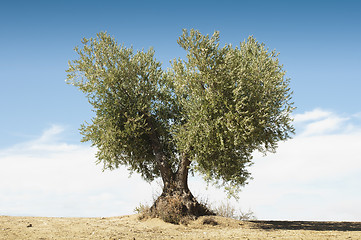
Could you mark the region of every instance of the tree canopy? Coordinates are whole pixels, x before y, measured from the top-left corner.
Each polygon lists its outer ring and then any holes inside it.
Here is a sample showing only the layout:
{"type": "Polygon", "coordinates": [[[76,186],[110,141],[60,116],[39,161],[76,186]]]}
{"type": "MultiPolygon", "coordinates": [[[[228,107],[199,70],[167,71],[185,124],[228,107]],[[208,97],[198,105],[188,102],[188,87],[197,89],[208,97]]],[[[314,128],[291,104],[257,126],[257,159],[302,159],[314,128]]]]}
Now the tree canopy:
{"type": "Polygon", "coordinates": [[[104,164],[104,169],[113,169],[125,164],[129,170],[140,173],[146,181],[151,181],[160,176],[165,182],[185,168],[203,175],[205,179],[224,187],[231,193],[245,184],[250,177],[247,167],[252,164],[252,153],[257,150],[263,153],[276,151],[278,142],[287,140],[294,131],[291,115],[294,108],[291,100],[292,94],[283,67],[279,62],[277,53],[266,48],[264,44],[256,41],[252,36],[235,47],[231,45],[219,46],[219,33],[215,32],[212,36],[201,34],[198,30],[184,30],[177,43],[187,52],[187,60],[175,59],[171,61],[171,68],[165,70],[155,58],[153,49],[137,51],[118,44],[114,38],[103,32],[99,33],[96,38],[83,39],[81,48],[75,48],[79,58],[69,63],[67,82],[77,87],[85,93],[96,114],[90,123],[85,122],[81,127],[82,141],[89,141],[98,149],[96,162],[104,164]]]}

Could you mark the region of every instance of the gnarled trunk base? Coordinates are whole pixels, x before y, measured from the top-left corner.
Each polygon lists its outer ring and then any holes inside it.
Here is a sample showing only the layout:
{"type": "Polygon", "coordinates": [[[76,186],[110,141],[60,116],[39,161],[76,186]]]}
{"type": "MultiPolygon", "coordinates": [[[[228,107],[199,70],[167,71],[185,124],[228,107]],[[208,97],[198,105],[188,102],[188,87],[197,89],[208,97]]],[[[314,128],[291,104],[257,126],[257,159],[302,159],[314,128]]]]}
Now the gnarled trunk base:
{"type": "Polygon", "coordinates": [[[164,188],[162,194],[154,203],[150,210],[152,215],[152,216],[160,218],[167,222],[178,224],[186,217],[195,218],[206,215],[216,215],[211,211],[204,205],[199,203],[196,199],[192,194],[188,188],[184,189],[174,188],[164,188]]]}

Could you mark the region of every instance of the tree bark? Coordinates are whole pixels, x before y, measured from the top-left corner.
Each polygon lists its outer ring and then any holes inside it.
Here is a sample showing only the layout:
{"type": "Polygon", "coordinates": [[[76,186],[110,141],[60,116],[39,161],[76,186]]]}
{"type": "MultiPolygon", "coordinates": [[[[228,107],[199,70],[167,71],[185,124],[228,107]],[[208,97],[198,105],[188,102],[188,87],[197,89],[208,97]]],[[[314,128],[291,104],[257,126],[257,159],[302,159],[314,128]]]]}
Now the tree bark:
{"type": "Polygon", "coordinates": [[[170,183],[173,177],[173,175],[172,170],[167,158],[164,153],[162,149],[161,143],[160,143],[158,134],[152,121],[148,116],[146,120],[148,127],[150,127],[151,131],[150,135],[149,135],[152,148],[153,148],[153,152],[155,157],[156,163],[160,171],[162,179],[164,184],[169,183],[170,183]]]}
{"type": "Polygon", "coordinates": [[[184,153],[181,154],[180,161],[177,172],[174,173],[168,160],[162,149],[161,142],[159,141],[159,137],[152,121],[150,118],[146,118],[147,123],[151,130],[150,139],[156,161],[160,171],[161,177],[163,181],[163,189],[162,193],[154,203],[150,210],[151,210],[153,216],[162,218],[167,221],[168,217],[171,216],[169,222],[178,223],[178,222],[173,220],[185,216],[194,216],[196,217],[204,215],[215,215],[210,211],[208,210],[206,206],[200,204],[192,194],[188,187],[188,177],[190,162],[188,155],[184,153]]]}
{"type": "Polygon", "coordinates": [[[179,185],[180,188],[188,189],[188,175],[190,164],[191,163],[187,154],[183,153],[181,156],[181,161],[176,175],[179,185]]]}
{"type": "Polygon", "coordinates": [[[164,182],[163,191],[162,193],[154,203],[151,208],[152,216],[159,217],[168,222],[175,223],[179,223],[180,219],[186,216],[191,217],[197,217],[205,215],[215,215],[204,205],[199,203],[197,200],[192,194],[188,187],[188,177],[190,162],[188,156],[182,153],[179,167],[176,173],[172,175],[173,177],[170,182],[164,182]]]}

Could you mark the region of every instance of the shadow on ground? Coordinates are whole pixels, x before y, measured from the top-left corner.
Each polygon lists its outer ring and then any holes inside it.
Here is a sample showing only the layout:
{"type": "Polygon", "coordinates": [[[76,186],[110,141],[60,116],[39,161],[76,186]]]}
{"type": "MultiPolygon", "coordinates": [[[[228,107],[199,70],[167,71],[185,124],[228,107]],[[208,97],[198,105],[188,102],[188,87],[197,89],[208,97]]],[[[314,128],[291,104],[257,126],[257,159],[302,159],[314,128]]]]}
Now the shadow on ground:
{"type": "Polygon", "coordinates": [[[305,230],[326,231],[361,231],[361,222],[325,222],[305,221],[249,221],[256,224],[254,228],[258,228],[266,230],[305,230]]]}

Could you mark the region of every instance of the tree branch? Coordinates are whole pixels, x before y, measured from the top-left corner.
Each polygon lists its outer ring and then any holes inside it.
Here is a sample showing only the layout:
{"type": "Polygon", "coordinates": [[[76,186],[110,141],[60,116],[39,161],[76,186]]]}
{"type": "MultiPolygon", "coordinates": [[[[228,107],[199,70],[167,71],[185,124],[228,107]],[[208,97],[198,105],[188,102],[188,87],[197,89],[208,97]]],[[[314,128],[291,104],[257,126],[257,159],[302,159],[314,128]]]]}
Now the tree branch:
{"type": "Polygon", "coordinates": [[[161,143],[160,143],[158,134],[154,125],[151,118],[146,115],[145,114],[147,124],[150,129],[151,134],[150,132],[149,138],[150,137],[151,144],[155,157],[158,168],[159,168],[165,188],[167,184],[171,182],[174,177],[174,175],[172,172],[171,167],[166,156],[165,155],[162,149],[161,143]]]}
{"type": "Polygon", "coordinates": [[[181,161],[176,174],[177,180],[178,183],[181,184],[180,188],[184,189],[188,189],[188,177],[189,167],[191,162],[189,159],[188,155],[184,153],[182,153],[181,156],[181,161]]]}

